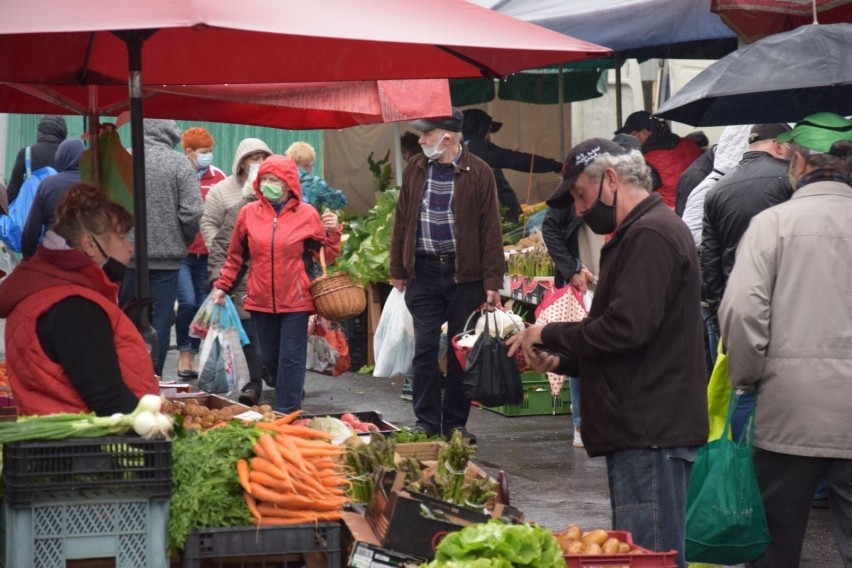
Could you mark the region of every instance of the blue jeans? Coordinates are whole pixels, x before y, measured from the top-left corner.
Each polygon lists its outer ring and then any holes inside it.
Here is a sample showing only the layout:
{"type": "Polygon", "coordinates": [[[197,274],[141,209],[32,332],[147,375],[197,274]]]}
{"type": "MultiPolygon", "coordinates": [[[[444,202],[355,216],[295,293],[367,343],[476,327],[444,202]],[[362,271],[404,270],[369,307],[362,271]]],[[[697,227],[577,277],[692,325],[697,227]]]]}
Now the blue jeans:
{"type": "Polygon", "coordinates": [[[571,401],[572,417],[573,425],[575,430],[579,429],[581,425],[580,396],[581,398],[580,379],[577,377],[569,377],[569,388],[571,401]]]}
{"type": "Polygon", "coordinates": [[[607,470],[612,511],[612,530],[630,531],[636,544],[655,551],[678,550],[677,565],[681,568],[686,566],[683,552],[685,547],[685,515],[688,485],[692,467],[697,451],[697,447],[630,449],[613,452],[606,456],[607,470]]]}
{"type": "MultiPolygon", "coordinates": [[[[178,270],[149,270],[149,282],[150,294],[154,301],[151,323],[157,334],[157,359],[154,363],[155,373],[162,377],[164,365],[170,341],[170,334],[174,312],[174,305],[177,293],[178,270]]],[[[123,306],[136,297],[136,269],[129,269],[123,281],[119,294],[119,305],[123,306]]]]}
{"type": "Polygon", "coordinates": [[[176,340],[178,351],[185,352],[198,353],[200,342],[200,338],[189,337],[189,327],[199,307],[206,297],[207,293],[207,255],[188,254],[182,261],[177,284],[177,294],[178,308],[175,326],[176,340]]]}
{"type": "Polygon", "coordinates": [[[254,327],[257,341],[257,349],[264,367],[275,380],[275,396],[274,411],[289,413],[301,408],[306,372],[308,312],[300,312],[273,314],[251,311],[251,322],[254,327]]]}
{"type": "Polygon", "coordinates": [[[470,410],[470,402],[462,391],[461,384],[463,372],[451,348],[447,355],[447,378],[443,396],[438,362],[440,349],[441,327],[444,322],[448,323],[448,342],[455,335],[460,333],[472,311],[486,300],[481,281],[461,283],[454,282],[455,266],[453,261],[441,261],[434,257],[417,256],[415,262],[415,279],[409,280],[404,299],[413,319],[415,338],[415,349],[413,361],[413,407],[417,424],[433,435],[449,435],[453,429],[466,426],[470,410]]]}
{"type": "Polygon", "coordinates": [[[731,434],[733,440],[738,441],[746,428],[749,419],[753,414],[755,407],[755,392],[747,392],[739,395],[735,396],[731,403],[732,404],[736,403],[731,423],[731,434]]]}
{"type": "Polygon", "coordinates": [[[708,378],[712,372],[717,357],[719,338],[719,331],[717,315],[715,310],[702,304],[701,310],[704,324],[705,350],[706,355],[705,359],[708,371],[708,378]]]}

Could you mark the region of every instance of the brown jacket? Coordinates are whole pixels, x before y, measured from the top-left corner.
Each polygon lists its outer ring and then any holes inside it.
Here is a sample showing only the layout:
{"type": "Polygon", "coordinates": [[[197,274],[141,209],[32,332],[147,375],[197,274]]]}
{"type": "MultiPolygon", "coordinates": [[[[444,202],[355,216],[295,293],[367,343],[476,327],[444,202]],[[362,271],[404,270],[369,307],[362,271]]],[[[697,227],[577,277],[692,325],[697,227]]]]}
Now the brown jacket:
{"type": "MultiPolygon", "coordinates": [[[[490,167],[464,147],[455,174],[453,194],[453,209],[455,224],[456,266],[455,279],[458,283],[483,281],[483,290],[498,290],[502,287],[505,268],[496,184],[490,167]]],[[[422,194],[425,188],[427,175],[427,159],[422,153],[410,159],[403,176],[403,182],[397,206],[390,251],[390,277],[397,279],[414,279],[415,250],[422,194]]]]}

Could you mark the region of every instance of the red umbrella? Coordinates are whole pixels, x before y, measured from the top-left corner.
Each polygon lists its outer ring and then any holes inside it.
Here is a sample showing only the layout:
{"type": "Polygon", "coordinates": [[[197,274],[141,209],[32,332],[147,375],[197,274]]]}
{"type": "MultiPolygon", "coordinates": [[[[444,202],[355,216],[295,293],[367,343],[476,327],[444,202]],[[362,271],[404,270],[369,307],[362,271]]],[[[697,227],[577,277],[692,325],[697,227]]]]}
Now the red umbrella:
{"type": "Polygon", "coordinates": [[[711,11],[717,14],[745,43],[749,44],[769,35],[792,30],[801,26],[816,23],[828,24],[852,22],[852,0],[712,0],[711,11]]]}
{"type": "MultiPolygon", "coordinates": [[[[188,120],[203,120],[291,129],[343,128],[362,124],[402,121],[450,113],[451,103],[448,82],[444,79],[413,79],[403,80],[236,85],[142,86],[146,117],[188,120]]],[[[117,116],[130,108],[127,87],[121,86],[32,85],[19,83],[0,83],[0,112],[39,114],[87,114],[91,116],[117,116]]]]}

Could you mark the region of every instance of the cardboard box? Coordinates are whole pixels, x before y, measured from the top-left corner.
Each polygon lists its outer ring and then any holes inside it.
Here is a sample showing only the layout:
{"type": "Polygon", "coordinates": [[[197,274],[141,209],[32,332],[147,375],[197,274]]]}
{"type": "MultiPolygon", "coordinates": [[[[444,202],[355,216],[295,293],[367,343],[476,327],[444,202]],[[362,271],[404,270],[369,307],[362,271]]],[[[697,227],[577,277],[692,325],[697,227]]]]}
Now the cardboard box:
{"type": "Polygon", "coordinates": [[[535,305],[540,304],[545,293],[554,288],[554,277],[529,277],[515,274],[509,276],[509,295],[512,299],[535,305]]]}
{"type": "Polygon", "coordinates": [[[364,516],[353,512],[344,512],[342,519],[351,536],[351,551],[348,557],[347,568],[414,568],[420,566],[426,559],[381,547],[375,534],[364,516]]]}

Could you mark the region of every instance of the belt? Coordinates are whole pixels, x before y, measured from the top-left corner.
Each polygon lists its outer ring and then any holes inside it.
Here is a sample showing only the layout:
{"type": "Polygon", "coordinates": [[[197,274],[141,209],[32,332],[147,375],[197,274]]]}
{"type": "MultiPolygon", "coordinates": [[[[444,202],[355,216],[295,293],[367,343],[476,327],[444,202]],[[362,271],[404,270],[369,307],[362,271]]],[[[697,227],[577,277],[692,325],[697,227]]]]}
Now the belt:
{"type": "Polygon", "coordinates": [[[443,263],[455,263],[455,254],[431,254],[419,253],[415,256],[422,258],[428,259],[436,261],[443,263]]]}

